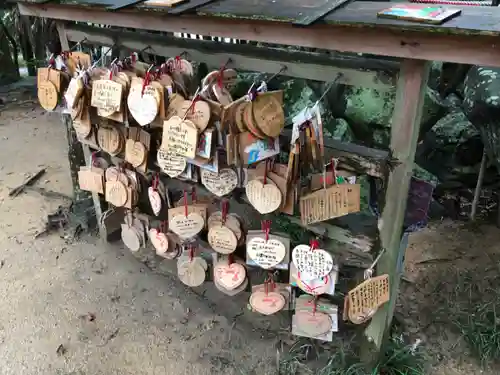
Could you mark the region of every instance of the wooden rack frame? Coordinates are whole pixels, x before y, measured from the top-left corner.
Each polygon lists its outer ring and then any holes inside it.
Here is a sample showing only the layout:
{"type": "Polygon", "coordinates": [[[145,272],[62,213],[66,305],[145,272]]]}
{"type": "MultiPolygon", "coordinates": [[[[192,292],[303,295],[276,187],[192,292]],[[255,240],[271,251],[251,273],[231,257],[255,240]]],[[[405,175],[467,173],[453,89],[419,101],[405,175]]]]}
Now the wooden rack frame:
{"type": "MultiPolygon", "coordinates": [[[[485,19],[473,30],[467,30],[468,21],[482,18],[476,10],[464,9],[465,21],[451,21],[449,26],[435,28],[411,25],[406,22],[376,20],[376,13],[391,3],[354,2],[326,17],[324,22],[305,28],[296,28],[289,22],[253,17],[248,7],[239,10],[235,0],[228,6],[226,1],[202,8],[197,15],[175,16],[163,13],[141,11],[110,13],[103,9],[92,7],[78,7],[61,4],[19,4],[20,14],[69,21],[97,23],[126,28],[167,32],[189,33],[330,50],[383,55],[403,59],[386,61],[363,58],[337,58],[302,52],[290,52],[278,49],[243,45],[218,44],[210,41],[187,40],[150,34],[139,31],[130,32],[111,29],[100,29],[78,24],[64,25],[60,22],[59,29],[63,49],[69,49],[69,41],[77,42],[86,37],[89,42],[104,45],[118,44],[125,49],[140,50],[149,45],[159,55],[173,56],[185,51],[192,60],[206,61],[219,67],[230,56],[235,68],[276,73],[284,63],[287,67],[287,75],[321,81],[329,81],[342,72],[341,83],[383,89],[397,84],[396,101],[392,121],[390,151],[380,151],[329,140],[325,145],[333,156],[339,156],[346,167],[349,163],[347,156],[357,155],[354,161],[368,174],[385,180],[385,205],[377,226],[381,244],[376,245],[365,235],[327,224],[312,225],[306,228],[318,234],[326,233],[355,250],[364,250],[368,247],[375,251],[386,249],[376,269],[379,274],[390,274],[391,293],[390,302],[377,311],[365,332],[364,361],[371,361],[379,355],[390,328],[399,289],[400,272],[405,250],[400,245],[409,184],[411,179],[424,97],[431,60],[495,66],[500,66],[500,49],[497,38],[500,30],[492,30],[485,19]],[[357,16],[367,20],[354,21],[357,16]],[[232,12],[231,17],[220,16],[232,12]],[[356,17],[351,15],[360,12],[356,17]]],[[[100,215],[99,197],[95,194],[96,214],[100,215]]],[[[500,18],[500,12],[495,11],[491,19],[500,18]]]]}

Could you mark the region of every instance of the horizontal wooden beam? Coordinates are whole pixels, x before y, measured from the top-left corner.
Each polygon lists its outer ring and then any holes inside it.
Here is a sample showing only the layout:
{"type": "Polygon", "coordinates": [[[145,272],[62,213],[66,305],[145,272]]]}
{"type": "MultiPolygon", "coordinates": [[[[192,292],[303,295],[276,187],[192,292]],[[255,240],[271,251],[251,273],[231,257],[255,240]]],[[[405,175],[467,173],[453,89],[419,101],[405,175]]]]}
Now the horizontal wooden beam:
{"type": "Polygon", "coordinates": [[[364,27],[359,24],[351,27],[331,24],[318,24],[299,29],[286,22],[273,22],[254,19],[236,19],[229,17],[191,16],[175,16],[150,12],[141,12],[136,9],[131,11],[127,10],[111,14],[102,9],[54,4],[40,4],[18,3],[20,13],[25,15],[71,21],[88,22],[139,29],[172,32],[191,33],[208,36],[227,37],[246,40],[346,52],[363,53],[413,59],[446,61],[460,63],[490,66],[500,66],[500,44],[497,37],[484,35],[453,35],[431,32],[425,29],[421,31],[407,31],[399,29],[364,27]]]}
{"type": "MultiPolygon", "coordinates": [[[[256,71],[268,73],[277,73],[283,66],[287,66],[282,75],[320,81],[333,81],[341,74],[337,82],[350,85],[375,88],[384,90],[394,87],[396,72],[371,71],[349,68],[349,62],[357,58],[332,58],[318,54],[255,46],[247,44],[242,45],[237,44],[198,40],[166,36],[144,32],[135,32],[73,24],[69,24],[65,26],[67,36],[70,41],[78,42],[86,38],[86,43],[111,46],[114,42],[126,49],[138,51],[150,46],[150,52],[161,56],[170,57],[186,53],[189,59],[196,61],[202,61],[213,67],[219,68],[230,57],[231,67],[243,70],[256,71]]],[[[389,62],[386,67],[394,68],[396,64],[389,62]]],[[[378,62],[381,67],[383,62],[378,62]]]]}

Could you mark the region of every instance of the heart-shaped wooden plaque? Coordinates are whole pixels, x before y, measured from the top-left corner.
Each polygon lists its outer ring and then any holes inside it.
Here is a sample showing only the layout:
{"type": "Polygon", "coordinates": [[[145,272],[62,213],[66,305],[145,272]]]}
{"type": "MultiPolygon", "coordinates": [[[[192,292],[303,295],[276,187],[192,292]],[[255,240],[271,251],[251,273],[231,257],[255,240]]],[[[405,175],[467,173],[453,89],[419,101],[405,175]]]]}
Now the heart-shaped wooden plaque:
{"type": "Polygon", "coordinates": [[[238,287],[243,283],[246,278],[246,271],[244,267],[240,264],[236,263],[229,264],[226,262],[218,262],[214,267],[214,278],[216,278],[219,285],[228,290],[232,290],[238,287]]]}
{"type": "Polygon", "coordinates": [[[202,285],[205,280],[205,271],[199,263],[195,262],[186,262],[178,267],[178,276],[181,281],[186,285],[192,287],[196,287],[202,285]]]}
{"type": "Polygon", "coordinates": [[[201,100],[197,100],[193,103],[187,100],[182,103],[180,110],[182,116],[186,115],[186,118],[194,123],[199,133],[203,132],[209,124],[210,118],[210,108],[207,102],[201,100]]]}
{"type": "Polygon", "coordinates": [[[151,228],[148,232],[150,240],[158,255],[162,255],[167,252],[169,251],[169,241],[167,235],[164,233],[155,228],[151,228]]]}
{"type": "Polygon", "coordinates": [[[295,321],[299,329],[311,337],[316,337],[324,334],[330,331],[332,326],[332,322],[330,316],[326,314],[318,312],[314,313],[306,311],[297,311],[295,314],[295,321]]]}
{"type": "Polygon", "coordinates": [[[154,94],[155,89],[151,87],[148,91],[148,85],[142,94],[142,87],[138,85],[131,88],[130,92],[127,99],[128,108],[132,116],[137,122],[140,126],[145,126],[151,123],[155,119],[158,114],[159,106],[154,94]]]}
{"type": "Polygon", "coordinates": [[[257,263],[260,267],[265,269],[269,269],[275,266],[281,262],[284,258],[286,254],[286,250],[285,246],[282,242],[275,239],[270,239],[266,241],[265,238],[255,237],[247,242],[247,253],[249,257],[257,263]]]}
{"type": "Polygon", "coordinates": [[[271,315],[283,309],[285,305],[285,299],[282,294],[275,292],[270,292],[266,293],[262,291],[257,291],[252,293],[250,297],[249,302],[253,310],[265,315],[271,315]]]}
{"type": "Polygon", "coordinates": [[[155,216],[158,216],[162,208],[162,200],[158,190],[152,187],[148,187],[148,196],[151,207],[153,212],[155,216]]]}
{"type": "Polygon", "coordinates": [[[178,215],[171,218],[169,222],[169,226],[170,230],[179,236],[180,238],[185,239],[190,238],[198,234],[204,227],[204,220],[202,216],[197,213],[193,212],[187,216],[183,215],[178,215]]]}
{"type": "Polygon", "coordinates": [[[307,245],[297,245],[292,252],[292,260],[300,274],[300,278],[304,280],[312,280],[321,278],[329,274],[333,267],[333,260],[331,255],[323,249],[317,249],[311,250],[311,247],[307,245]]]}
{"type": "Polygon", "coordinates": [[[255,179],[248,182],[246,188],[246,194],[249,201],[256,210],[263,214],[274,212],[280,207],[282,200],[282,194],[278,187],[268,178],[265,185],[263,183],[260,178],[259,179],[255,179]]]}
{"type": "Polygon", "coordinates": [[[168,176],[173,178],[178,176],[183,173],[186,168],[187,164],[186,158],[178,155],[174,153],[167,150],[159,149],[157,154],[157,158],[159,166],[163,172],[167,174],[168,176]]]}
{"type": "Polygon", "coordinates": [[[204,169],[201,172],[201,180],[204,186],[212,193],[220,197],[228,194],[234,190],[238,185],[238,178],[237,174],[234,170],[229,168],[220,169],[219,173],[212,172],[204,169]]]}

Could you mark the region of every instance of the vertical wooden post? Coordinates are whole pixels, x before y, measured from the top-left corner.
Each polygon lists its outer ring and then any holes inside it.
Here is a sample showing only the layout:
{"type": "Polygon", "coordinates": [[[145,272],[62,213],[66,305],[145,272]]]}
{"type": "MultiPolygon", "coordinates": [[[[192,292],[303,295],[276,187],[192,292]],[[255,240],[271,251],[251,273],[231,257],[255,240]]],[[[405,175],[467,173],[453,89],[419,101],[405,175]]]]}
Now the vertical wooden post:
{"type": "Polygon", "coordinates": [[[380,236],[381,246],[385,251],[376,268],[376,275],[389,274],[390,278],[390,301],[380,308],[372,319],[365,332],[366,341],[362,350],[362,360],[367,363],[373,363],[378,359],[383,349],[383,344],[388,338],[398,293],[405,247],[401,247],[402,232],[410,180],[412,173],[424,98],[429,71],[430,62],[421,60],[407,59],[402,61],[398,80],[396,97],[391,130],[391,155],[400,162],[389,172],[385,197],[385,205],[378,225],[380,236]]]}
{"type": "MultiPolygon", "coordinates": [[[[82,145],[78,140],[75,132],[72,126],[72,121],[69,115],[63,115],[63,122],[67,128],[68,142],[69,149],[68,152],[74,192],[81,192],[78,185],[78,180],[77,173],[81,165],[90,165],[91,150],[88,145],[82,145]]],[[[99,195],[96,193],[92,193],[92,199],[101,239],[106,240],[107,236],[99,222],[102,214],[102,210],[99,195]]],[[[57,22],[56,25],[63,51],[68,51],[70,50],[68,38],[67,38],[64,25],[62,22],[57,22]]],[[[80,194],[75,193],[75,200],[77,201],[80,194]]]]}

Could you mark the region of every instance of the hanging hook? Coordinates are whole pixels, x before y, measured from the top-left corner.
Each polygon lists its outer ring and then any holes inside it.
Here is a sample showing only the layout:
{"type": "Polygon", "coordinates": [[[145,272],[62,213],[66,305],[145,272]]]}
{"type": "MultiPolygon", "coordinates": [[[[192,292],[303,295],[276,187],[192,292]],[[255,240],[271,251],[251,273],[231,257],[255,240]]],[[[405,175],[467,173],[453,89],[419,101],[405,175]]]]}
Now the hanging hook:
{"type": "Polygon", "coordinates": [[[319,99],[316,102],[316,104],[322,101],[322,100],[332,88],[338,81],[342,76],[343,78],[343,73],[338,73],[336,78],[331,82],[327,85],[319,99]]]}
{"type": "Polygon", "coordinates": [[[286,65],[281,65],[281,67],[279,71],[271,76],[270,78],[265,81],[266,84],[273,80],[275,78],[280,75],[288,69],[286,65]]]}
{"type": "Polygon", "coordinates": [[[380,252],[369,268],[364,271],[364,276],[365,280],[366,280],[372,277],[374,269],[381,257],[385,252],[385,248],[382,248],[380,252]]]}
{"type": "Polygon", "coordinates": [[[100,58],[92,64],[92,66],[88,69],[91,70],[97,66],[103,59],[117,44],[118,43],[114,43],[104,54],[102,54],[100,58]]]}
{"type": "Polygon", "coordinates": [[[196,91],[190,104],[190,105],[186,111],[182,119],[183,122],[185,120],[189,112],[192,108],[194,104],[198,98],[200,91],[200,87],[198,87],[196,91]]]}
{"type": "Polygon", "coordinates": [[[82,40],[77,43],[69,50],[70,52],[75,50],[76,49],[83,43],[86,41],[87,41],[87,37],[84,37],[82,40]]]}

